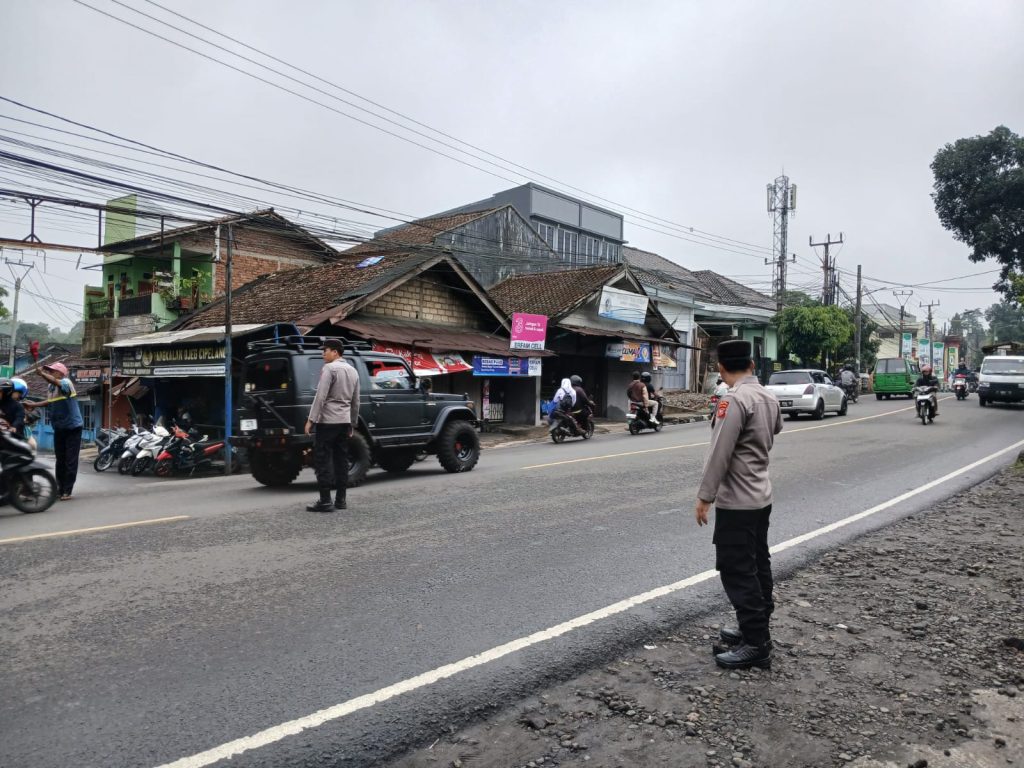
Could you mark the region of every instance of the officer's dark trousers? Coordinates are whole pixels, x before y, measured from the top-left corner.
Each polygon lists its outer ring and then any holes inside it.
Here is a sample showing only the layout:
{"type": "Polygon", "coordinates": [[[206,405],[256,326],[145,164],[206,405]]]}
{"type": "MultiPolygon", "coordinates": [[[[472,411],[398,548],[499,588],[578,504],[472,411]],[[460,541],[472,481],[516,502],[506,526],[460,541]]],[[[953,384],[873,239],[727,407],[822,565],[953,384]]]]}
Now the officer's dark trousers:
{"type": "Polygon", "coordinates": [[[771,561],[767,539],[771,509],[770,505],[759,510],[736,510],[716,508],[714,538],[716,550],[716,569],[720,571],[721,581],[729,599],[735,609],[740,629],[746,642],[757,646],[769,642],[769,620],[774,609],[771,561]]]}
{"type": "Polygon", "coordinates": [[[321,423],[316,425],[314,435],[314,462],[321,502],[331,501],[331,488],[336,488],[336,499],[345,499],[349,467],[348,444],[349,424],[325,424],[321,423]]]}

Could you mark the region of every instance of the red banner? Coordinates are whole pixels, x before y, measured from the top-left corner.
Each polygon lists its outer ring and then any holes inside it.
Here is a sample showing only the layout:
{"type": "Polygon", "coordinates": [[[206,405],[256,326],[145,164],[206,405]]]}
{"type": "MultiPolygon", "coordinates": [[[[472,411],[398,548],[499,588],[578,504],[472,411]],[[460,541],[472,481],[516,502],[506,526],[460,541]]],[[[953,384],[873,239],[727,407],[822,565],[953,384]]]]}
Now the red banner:
{"type": "Polygon", "coordinates": [[[438,353],[431,353],[426,350],[417,349],[414,356],[411,348],[403,345],[374,342],[373,351],[397,355],[403,358],[413,369],[416,376],[433,376],[456,373],[467,371],[472,371],[472,366],[466,363],[461,354],[452,352],[438,353]]]}

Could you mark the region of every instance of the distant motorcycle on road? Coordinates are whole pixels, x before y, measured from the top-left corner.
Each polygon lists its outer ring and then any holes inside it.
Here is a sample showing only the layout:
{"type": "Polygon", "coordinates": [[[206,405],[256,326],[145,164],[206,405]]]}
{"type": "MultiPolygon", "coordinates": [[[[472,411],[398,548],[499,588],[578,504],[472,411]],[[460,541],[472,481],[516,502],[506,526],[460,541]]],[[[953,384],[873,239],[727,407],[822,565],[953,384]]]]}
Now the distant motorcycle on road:
{"type": "Polygon", "coordinates": [[[555,423],[550,433],[552,441],[556,443],[562,443],[567,437],[580,437],[587,441],[594,435],[594,423],[583,411],[577,410],[570,413],[558,408],[552,413],[555,423]]]}

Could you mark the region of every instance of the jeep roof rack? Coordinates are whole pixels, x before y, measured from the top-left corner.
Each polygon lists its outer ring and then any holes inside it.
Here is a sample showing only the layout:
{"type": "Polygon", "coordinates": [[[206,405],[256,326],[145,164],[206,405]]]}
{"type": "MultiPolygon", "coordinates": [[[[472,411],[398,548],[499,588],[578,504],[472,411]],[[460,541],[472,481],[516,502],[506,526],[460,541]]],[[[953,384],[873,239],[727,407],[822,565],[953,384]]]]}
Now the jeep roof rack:
{"type": "Polygon", "coordinates": [[[342,337],[289,335],[279,337],[275,339],[269,339],[250,342],[248,347],[255,351],[265,351],[276,348],[284,348],[302,351],[322,348],[325,339],[334,338],[341,341],[345,350],[358,351],[372,351],[372,345],[365,341],[352,340],[342,337]]]}

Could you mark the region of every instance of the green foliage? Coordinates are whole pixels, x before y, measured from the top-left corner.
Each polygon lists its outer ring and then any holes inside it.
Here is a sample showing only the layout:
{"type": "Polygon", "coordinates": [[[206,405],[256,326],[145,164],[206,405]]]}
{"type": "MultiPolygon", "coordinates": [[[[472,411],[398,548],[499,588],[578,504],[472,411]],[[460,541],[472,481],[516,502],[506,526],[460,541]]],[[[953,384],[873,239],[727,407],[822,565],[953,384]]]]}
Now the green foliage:
{"type": "Polygon", "coordinates": [[[787,351],[797,356],[803,365],[810,365],[820,361],[823,366],[825,355],[834,355],[854,338],[854,325],[844,309],[833,306],[810,305],[785,307],[775,318],[787,351]]]}
{"type": "MultiPolygon", "coordinates": [[[[879,327],[866,312],[862,312],[861,319],[861,360],[860,371],[870,370],[874,368],[877,357],[881,344],[881,339],[874,336],[879,327]]],[[[857,358],[855,346],[855,335],[851,335],[850,341],[836,348],[833,359],[838,362],[846,362],[855,363],[857,358]]],[[[844,309],[851,327],[851,334],[855,332],[855,311],[852,307],[844,309]]]]}
{"type": "Polygon", "coordinates": [[[1009,301],[1024,304],[1024,139],[1002,125],[987,135],[961,139],[940,149],[931,165],[935,181],[933,197],[936,211],[942,225],[957,239],[971,248],[970,260],[976,262],[993,259],[1001,264],[1000,279],[996,286],[1009,301]]]}
{"type": "Polygon", "coordinates": [[[7,290],[1,287],[0,288],[0,319],[5,319],[9,317],[10,313],[6,306],[3,303],[2,299],[9,295],[7,290]]]}
{"type": "Polygon", "coordinates": [[[820,304],[818,300],[804,292],[796,290],[786,290],[783,294],[783,307],[801,307],[816,306],[820,304]]]}
{"type": "Polygon", "coordinates": [[[1001,303],[994,304],[985,311],[985,316],[989,323],[989,340],[993,342],[1000,342],[1013,341],[1024,342],[1024,308],[1005,301],[1001,303]]]}
{"type": "Polygon", "coordinates": [[[45,323],[19,322],[16,333],[16,345],[22,347],[27,347],[31,341],[38,341],[41,345],[45,345],[51,338],[51,329],[45,323]]]}

